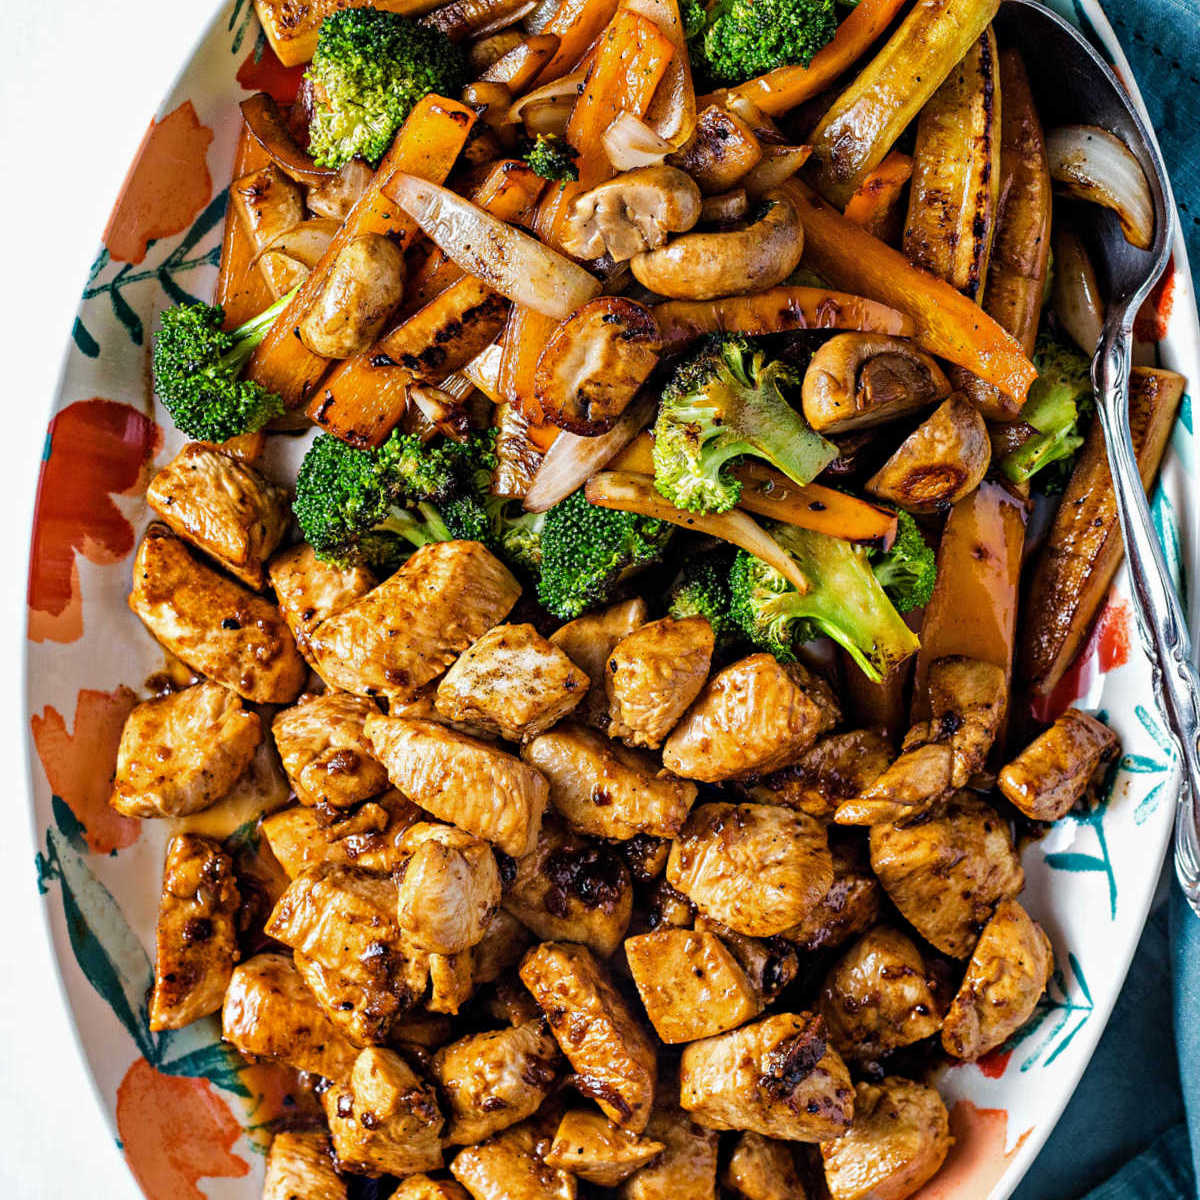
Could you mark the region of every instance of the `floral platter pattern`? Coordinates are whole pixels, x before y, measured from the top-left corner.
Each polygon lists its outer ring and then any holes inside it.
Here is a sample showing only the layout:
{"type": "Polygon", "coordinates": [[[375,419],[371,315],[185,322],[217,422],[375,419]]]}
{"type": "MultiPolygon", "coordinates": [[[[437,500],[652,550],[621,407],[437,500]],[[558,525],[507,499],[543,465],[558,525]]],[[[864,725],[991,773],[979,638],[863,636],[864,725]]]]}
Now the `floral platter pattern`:
{"type": "MultiPolygon", "coordinates": [[[[214,184],[230,177],[238,100],[261,89],[286,102],[294,97],[300,74],[277,63],[261,36],[250,0],[230,0],[216,16],[148,130],[109,222],[81,299],[46,440],[35,516],[28,588],[27,725],[31,755],[36,874],[65,991],[93,1079],[120,1151],[148,1200],[258,1197],[269,1132],[289,1104],[283,1072],[247,1063],[220,1042],[216,1018],[164,1035],[148,1030],[147,996],[165,829],[122,817],[109,807],[106,796],[121,728],[142,680],[163,665],[157,645],[125,605],[135,538],[147,522],[144,485],[181,439],[168,424],[160,425],[148,388],[148,331],[165,305],[211,295],[227,195],[214,184]]],[[[977,1064],[948,1069],[940,1080],[956,1142],[944,1170],[920,1193],[921,1200],[1000,1200],[1011,1192],[1049,1134],[1096,1045],[1124,978],[1156,887],[1174,819],[1175,767],[1131,619],[1128,581],[1122,571],[1094,633],[1057,701],[1105,710],[1125,746],[1098,806],[1025,849],[1026,902],[1051,935],[1059,968],[1035,1017],[1013,1042],[977,1064]]],[[[1200,508],[1191,497],[1200,467],[1190,399],[1186,396],[1152,507],[1160,536],[1196,616],[1200,609],[1200,508]]],[[[1184,245],[1177,237],[1175,266],[1139,325],[1147,354],[1195,381],[1200,378],[1200,335],[1184,245]]],[[[1125,81],[1132,75],[1097,0],[1055,0],[1055,6],[1088,30],[1125,81]]]]}

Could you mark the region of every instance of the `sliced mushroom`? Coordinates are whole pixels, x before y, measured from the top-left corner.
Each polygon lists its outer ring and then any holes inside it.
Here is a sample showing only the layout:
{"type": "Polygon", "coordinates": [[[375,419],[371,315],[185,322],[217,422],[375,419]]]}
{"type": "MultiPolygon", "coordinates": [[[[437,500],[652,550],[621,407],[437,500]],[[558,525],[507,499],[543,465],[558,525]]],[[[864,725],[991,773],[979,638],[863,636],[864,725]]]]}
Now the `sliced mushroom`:
{"type": "Polygon", "coordinates": [[[979,411],[959,393],[954,393],[909,436],[866,485],[868,491],[911,512],[928,513],[946,509],[978,486],[986,473],[991,457],[991,445],[985,421],[979,411]]]}
{"type": "Polygon", "coordinates": [[[756,135],[747,123],[721,106],[711,104],[699,114],[694,135],[687,145],[671,158],[671,162],[683,169],[692,177],[706,195],[727,191],[745,177],[763,159],[763,150],[756,135]]]}
{"type": "Polygon", "coordinates": [[[701,219],[704,223],[719,224],[732,223],[743,219],[749,211],[749,200],[744,188],[738,188],[733,190],[704,198],[701,210],[701,219]]]}
{"type": "Polygon", "coordinates": [[[825,434],[839,433],[883,423],[946,398],[951,390],[948,379],[935,360],[906,339],[864,332],[848,332],[836,335],[816,350],[806,371],[802,389],[803,414],[814,429],[825,434]]]}
{"type": "Polygon", "coordinates": [[[602,296],[588,302],[557,326],[539,357],[534,380],[535,397],[548,421],[580,436],[597,436],[609,430],[657,364],[662,342],[656,322],[646,307],[624,297],[602,296]]]}
{"type": "Polygon", "coordinates": [[[580,259],[595,259],[607,252],[614,261],[626,261],[638,254],[664,245],[668,234],[689,231],[699,220],[701,208],[700,190],[689,175],[674,167],[662,165],[629,171],[582,194],[574,200],[562,230],[561,245],[566,252],[580,259]]]}
{"type": "Polygon", "coordinates": [[[670,298],[704,300],[728,295],[761,291],[779,284],[798,266],[803,250],[803,230],[798,213],[789,200],[776,192],[766,196],[766,208],[757,219],[743,228],[725,232],[693,233],[677,238],[663,248],[638,254],[630,262],[636,280],[652,291],[670,298]]]}

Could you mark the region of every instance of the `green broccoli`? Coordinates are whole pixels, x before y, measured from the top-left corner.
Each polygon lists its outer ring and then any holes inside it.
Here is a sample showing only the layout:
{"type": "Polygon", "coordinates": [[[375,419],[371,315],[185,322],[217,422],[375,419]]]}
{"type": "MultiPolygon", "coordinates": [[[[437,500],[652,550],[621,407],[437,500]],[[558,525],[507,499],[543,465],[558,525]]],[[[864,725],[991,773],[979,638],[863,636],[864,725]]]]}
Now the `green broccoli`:
{"type": "Polygon", "coordinates": [[[897,537],[890,550],[874,558],[871,565],[876,577],[899,612],[904,613],[927,606],[933,592],[937,571],[935,552],[926,542],[915,520],[908,512],[901,510],[898,515],[899,521],[897,537]]]}
{"type": "Polygon", "coordinates": [[[468,80],[465,52],[437,28],[424,25],[408,16],[368,6],[335,11],[322,22],[317,46],[305,77],[312,87],[312,112],[309,124],[309,151],[318,166],[339,168],[357,154],[375,166],[416,103],[429,93],[456,96],[468,80]]]}
{"type": "Polygon", "coordinates": [[[524,160],[535,173],[545,179],[557,181],[575,181],[579,179],[578,155],[565,139],[554,134],[539,134],[524,156],[524,160]]]}
{"type": "Polygon", "coordinates": [[[799,64],[807,66],[817,52],[832,39],[838,24],[834,0],[715,0],[704,13],[702,21],[691,11],[685,18],[685,25],[693,30],[689,42],[689,51],[693,65],[704,79],[715,84],[736,84],[783,66],[799,64]]]}
{"type": "Polygon", "coordinates": [[[1059,473],[1068,468],[1084,439],[1079,427],[1080,419],[1092,411],[1094,404],[1089,362],[1081,353],[1044,331],[1038,337],[1033,359],[1039,375],[1031,387],[1020,418],[1037,432],[1001,459],[1000,467],[1012,482],[1024,483],[1052,464],[1059,464],[1050,478],[1052,488],[1059,482],[1059,473]]]}
{"type": "Polygon", "coordinates": [[[659,520],[592,505],[579,490],[546,511],[539,535],[541,563],[538,575],[538,599],[543,606],[558,618],[570,619],[611,599],[619,583],[633,573],[660,560],[675,528],[659,520]]]}
{"type": "Polygon", "coordinates": [[[866,551],[844,540],[789,525],[770,523],[767,531],[794,560],[810,587],[802,595],[780,572],[742,550],[737,553],[731,573],[732,609],[734,620],[751,642],[785,662],[794,660],[794,644],[825,634],[843,647],[871,680],[878,681],[919,648],[918,640],[896,610],[869,565],[866,551]]]}
{"type": "Polygon", "coordinates": [[[710,553],[687,557],[668,594],[668,614],[678,620],[697,616],[707,619],[712,627],[717,644],[724,645],[736,639],[738,630],[731,614],[730,572],[733,558],[731,547],[723,547],[710,553]]]}
{"type": "Polygon", "coordinates": [[[240,377],[244,367],[294,293],[287,293],[267,309],[233,331],[224,331],[224,308],[201,303],[173,306],[162,313],[161,324],[153,339],[152,364],[155,391],[179,429],[190,438],[219,443],[241,434],[257,431],[284,410],[279,396],[253,381],[240,377]]]}
{"type": "Polygon", "coordinates": [[[657,490],[679,508],[696,512],[723,512],[733,507],[740,499],[741,485],[728,471],[731,461],[748,454],[765,460],[799,484],[811,482],[839,453],[834,445],[814,432],[784,397],[780,386],[796,386],[796,377],[782,362],[766,362],[764,354],[743,336],[734,334],[711,337],[699,351],[677,368],[664,390],[654,433],[653,457],[657,490]]]}

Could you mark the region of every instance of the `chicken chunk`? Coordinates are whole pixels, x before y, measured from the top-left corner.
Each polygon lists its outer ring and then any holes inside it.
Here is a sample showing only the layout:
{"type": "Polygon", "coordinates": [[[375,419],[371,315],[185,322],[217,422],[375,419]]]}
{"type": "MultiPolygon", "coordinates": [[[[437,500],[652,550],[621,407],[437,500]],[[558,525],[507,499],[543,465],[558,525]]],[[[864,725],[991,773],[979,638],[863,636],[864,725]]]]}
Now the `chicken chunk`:
{"type": "Polygon", "coordinates": [[[586,696],[575,712],[575,718],[602,730],[608,727],[608,703],[604,682],[604,669],[609,656],[619,641],[646,622],[648,611],[645,601],[640,598],[632,598],[596,612],[586,614],[562,626],[549,637],[550,642],[561,649],[588,676],[590,683],[586,696]]]}
{"type": "Polygon", "coordinates": [[[658,749],[698,695],[707,680],[715,643],[711,624],[701,616],[677,620],[667,617],[643,626],[618,642],[607,662],[603,680],[609,704],[609,735],[632,745],[658,749]]]}
{"type": "Polygon", "coordinates": [[[277,553],[267,565],[268,574],[284,619],[292,632],[300,652],[311,661],[310,637],[322,621],[366,596],[376,585],[376,579],[363,567],[342,568],[318,559],[311,546],[301,543],[277,553]]]}
{"type": "Polygon", "coordinates": [[[867,862],[865,846],[845,840],[847,834],[835,829],[831,831],[830,842],[834,876],[834,882],[819,904],[806,915],[799,924],[789,929],[782,935],[802,950],[811,951],[838,946],[857,934],[864,932],[875,924],[880,913],[882,891],[867,862]]]}
{"type": "Polygon", "coordinates": [[[875,825],[870,832],[871,865],[884,889],[904,917],[933,946],[954,958],[967,958],[999,900],[1018,895],[1025,879],[1007,824],[992,807],[969,792],[960,792],[928,819],[909,825],[875,825]]]}
{"type": "Polygon", "coordinates": [[[750,795],[760,802],[781,804],[804,812],[821,820],[830,820],[840,804],[860,794],[876,781],[888,766],[893,756],[892,748],[885,736],[877,729],[862,729],[830,734],[820,739],[793,764],[762,779],[750,795]]]}
{"type": "Polygon", "coordinates": [[[411,699],[424,685],[439,676],[470,644],[505,617],[520,595],[520,586],[506,567],[477,541],[448,541],[429,544],[418,549],[394,575],[360,599],[323,620],[311,634],[309,644],[318,673],[331,686],[363,696],[383,695],[401,701],[411,699]]]}
{"type": "Polygon", "coordinates": [[[646,834],[637,834],[632,838],[617,843],[617,848],[629,869],[633,881],[640,884],[652,882],[664,873],[670,850],[670,841],[664,838],[659,838],[646,834]]]}
{"type": "Polygon", "coordinates": [[[679,832],[697,795],[696,784],[673,777],[660,770],[648,754],[614,744],[600,734],[581,725],[569,723],[535,738],[522,749],[522,757],[548,778],[550,803],[577,832],[622,841],[643,833],[670,839],[679,832]]]}
{"type": "Polygon", "coordinates": [[[371,1047],[359,1052],[347,1081],[335,1083],[321,1095],[338,1163],[344,1169],[371,1176],[389,1174],[401,1176],[441,1168],[443,1161],[440,1133],[443,1119],[434,1090],[420,1079],[402,1057],[387,1048],[371,1047]]]}
{"type": "Polygon", "coordinates": [[[716,1200],[718,1144],[717,1134],[693,1122],[689,1116],[674,1106],[658,1105],[652,1113],[644,1135],[664,1144],[665,1148],[659,1158],[636,1172],[621,1187],[621,1200],[716,1200]]]}
{"type": "Polygon", "coordinates": [[[510,968],[518,963],[534,939],[530,930],[515,917],[503,909],[499,909],[493,916],[478,944],[473,947],[472,960],[473,980],[476,986],[495,982],[510,968]]]}
{"type": "Polygon", "coordinates": [[[940,1027],[945,1007],[933,977],[916,945],[900,931],[879,925],[859,939],[828,972],[818,1002],[818,1011],[824,1020],[831,1045],[845,1058],[871,1064],[894,1050],[935,1034],[940,1027]]]}
{"type": "Polygon", "coordinates": [[[555,819],[546,821],[533,852],[518,860],[515,879],[501,901],[503,908],[530,929],[539,939],[569,941],[584,945],[604,959],[612,955],[620,945],[629,926],[633,905],[633,889],[628,870],[613,847],[568,834],[555,819]]]}
{"type": "Polygon", "coordinates": [[[832,860],[825,831],[816,820],[800,812],[772,805],[712,803],[696,807],[671,849],[666,872],[668,883],[690,899],[702,913],[742,934],[764,937],[779,934],[795,925],[824,898],[833,882],[832,860]]]}
{"type": "Polygon", "coordinates": [[[663,764],[672,773],[706,783],[766,774],[792,763],[841,717],[829,686],[797,664],[781,666],[771,654],[755,654],[726,668],[714,676],[664,744],[663,764]]]}
{"type": "Polygon", "coordinates": [[[278,1132],[272,1139],[268,1155],[262,1196],[264,1200],[347,1200],[347,1186],[335,1170],[331,1141],[327,1133],[320,1131],[285,1131],[278,1132]]]}
{"type": "Polygon", "coordinates": [[[574,1176],[547,1163],[545,1157],[550,1148],[551,1138],[538,1121],[528,1121],[511,1127],[487,1142],[461,1150],[450,1164],[450,1171],[475,1200],[575,1200],[577,1188],[574,1176]]]}
{"type": "Polygon", "coordinates": [[[471,950],[466,950],[453,955],[429,954],[428,959],[430,990],[425,1006],[429,1012],[455,1015],[473,994],[474,982],[471,950]]]}
{"type": "Polygon", "coordinates": [[[664,1143],[619,1127],[598,1113],[577,1109],[566,1112],[560,1121],[551,1146],[545,1157],[547,1164],[603,1187],[614,1188],[635,1171],[652,1161],[665,1149],[664,1143]]]}
{"type": "Polygon", "coordinates": [[[370,700],[342,693],[331,692],[317,696],[303,696],[297,705],[281,712],[275,717],[272,730],[282,763],[298,799],[305,805],[313,806],[321,804],[345,808],[383,792],[388,787],[387,770],[373,757],[363,729],[367,717],[378,710],[370,700]]]}
{"type": "Polygon", "coordinates": [[[428,967],[424,961],[408,961],[406,970],[391,988],[367,985],[300,952],[294,952],[293,958],[296,968],[324,1013],[346,1039],[359,1048],[387,1042],[397,1020],[414,1005],[424,990],[428,967]]]}
{"type": "Polygon", "coordinates": [[[434,1180],[423,1174],[411,1175],[401,1182],[397,1190],[392,1193],[391,1200],[470,1200],[469,1195],[463,1187],[452,1180],[434,1180]]]}
{"type": "Polygon", "coordinates": [[[1119,750],[1119,739],[1109,727],[1080,710],[1071,707],[1000,772],[998,783],[1005,798],[1029,818],[1042,821],[1057,821],[1082,799],[1098,769],[1112,760],[1119,750]]]}
{"type": "Polygon", "coordinates": [[[221,575],[195,558],[184,542],[157,523],[148,529],[136,556],[129,605],[158,640],[189,667],[254,702],[284,704],[296,699],[308,673],[290,632],[275,606],[249,589],[221,575]]]}
{"type": "Polygon", "coordinates": [[[122,732],[110,802],[119,813],[131,817],[179,817],[202,811],[226,795],[250,765],[262,736],[260,717],[245,708],[235,693],[217,683],[204,682],[138,705],[130,712],[122,732]]]}
{"type": "Polygon", "coordinates": [[[494,626],[465,650],[437,686],[436,711],[448,721],[472,722],[513,742],[536,736],[566,716],[581,702],[591,682],[561,649],[551,644],[530,624],[494,626]]]}
{"type": "Polygon", "coordinates": [[[266,479],[261,473],[237,457],[205,444],[187,443],[170,463],[153,478],[146,492],[147,503],[177,534],[188,540],[254,589],[265,586],[264,562],[273,553],[287,529],[291,519],[286,490],[266,479]]]}
{"type": "Polygon", "coordinates": [[[438,1050],[430,1066],[433,1079],[439,1084],[447,1106],[448,1125],[443,1139],[450,1144],[475,1144],[534,1114],[555,1086],[561,1061],[557,1044],[543,1021],[539,1019],[508,1028],[471,1035],[438,1050]]]}
{"type": "Polygon", "coordinates": [[[222,1037],[245,1054],[277,1059],[299,1070],[306,1071],[334,1080],[348,1078],[358,1051],[331,1022],[318,1005],[289,956],[265,952],[235,967],[222,1007],[222,1037]]]}
{"type": "Polygon", "coordinates": [[[680,1103],[698,1122],[710,1128],[747,1130],[787,1140],[813,1142],[838,1137],[849,1127],[853,1113],[853,1088],[844,1062],[828,1043],[822,1020],[810,1013],[773,1015],[739,1029],[686,1046],[680,1064],[680,1103]]]}
{"type": "Polygon", "coordinates": [[[762,1005],[770,1004],[799,974],[799,959],[795,947],[782,937],[760,938],[748,937],[702,915],[697,915],[693,926],[696,931],[710,933],[718,937],[733,956],[745,974],[755,995],[762,1005]]]}
{"type": "Polygon", "coordinates": [[[820,1144],[826,1181],[832,1200],[905,1200],[938,1172],[953,1141],[949,1134],[948,1114],[938,1093],[933,1088],[892,1075],[877,1083],[859,1083],[855,1090],[854,1121],[846,1135],[820,1144]]]}
{"type": "Polygon", "coordinates": [[[498,846],[505,853],[518,858],[534,850],[549,791],[547,781],[541,773],[518,758],[488,744],[432,722],[373,715],[369,718],[364,729],[377,758],[386,766],[391,782],[407,797],[431,814],[498,846]]]}
{"type": "Polygon", "coordinates": [[[669,1045],[688,1042],[731,1030],[760,1014],[762,1004],[744,971],[720,939],[712,933],[681,929],[663,928],[627,939],[624,945],[630,971],[652,1025],[661,1040],[669,1045]]]}
{"type": "Polygon", "coordinates": [[[755,1132],[744,1132],[738,1138],[723,1176],[723,1182],[746,1200],[806,1200],[806,1192],[800,1181],[791,1149],[786,1143],[765,1137],[755,1132]]]}
{"type": "Polygon", "coordinates": [[[542,1009],[559,1044],[577,1075],[576,1087],[595,1100],[608,1118],[621,1127],[643,1133],[650,1114],[657,1074],[657,1057],[653,1043],[592,953],[583,946],[546,942],[528,953],[520,966],[520,977],[542,1009]]]}
{"type": "Polygon", "coordinates": [[[1003,899],[983,931],[971,957],[964,980],[948,1011],[942,1030],[942,1044],[948,1053],[960,1059],[973,1060],[1002,1044],[1031,1017],[1053,971],[1053,953],[1047,935],[1016,900],[1003,899]]]}

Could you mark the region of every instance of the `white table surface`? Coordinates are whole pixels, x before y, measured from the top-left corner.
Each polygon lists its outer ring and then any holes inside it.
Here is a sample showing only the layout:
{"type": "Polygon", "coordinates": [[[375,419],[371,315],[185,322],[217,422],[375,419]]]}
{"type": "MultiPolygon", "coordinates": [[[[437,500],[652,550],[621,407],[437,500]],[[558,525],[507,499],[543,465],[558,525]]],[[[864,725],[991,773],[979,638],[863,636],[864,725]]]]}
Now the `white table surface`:
{"type": "Polygon", "coordinates": [[[210,0],[13,0],[4,4],[4,36],[0,41],[0,207],[3,250],[0,290],[0,339],[4,365],[0,443],[0,491],[5,511],[0,539],[4,565],[0,580],[0,752],[11,777],[3,799],[7,817],[0,844],[0,1195],[3,1199],[84,1196],[98,1200],[133,1200],[140,1196],[104,1122],[74,1038],[49,949],[33,867],[34,850],[26,798],[26,736],[20,687],[25,614],[25,574],[34,487],[48,411],[77,299],[113,200],[152,113],[213,8],[210,0]]]}

